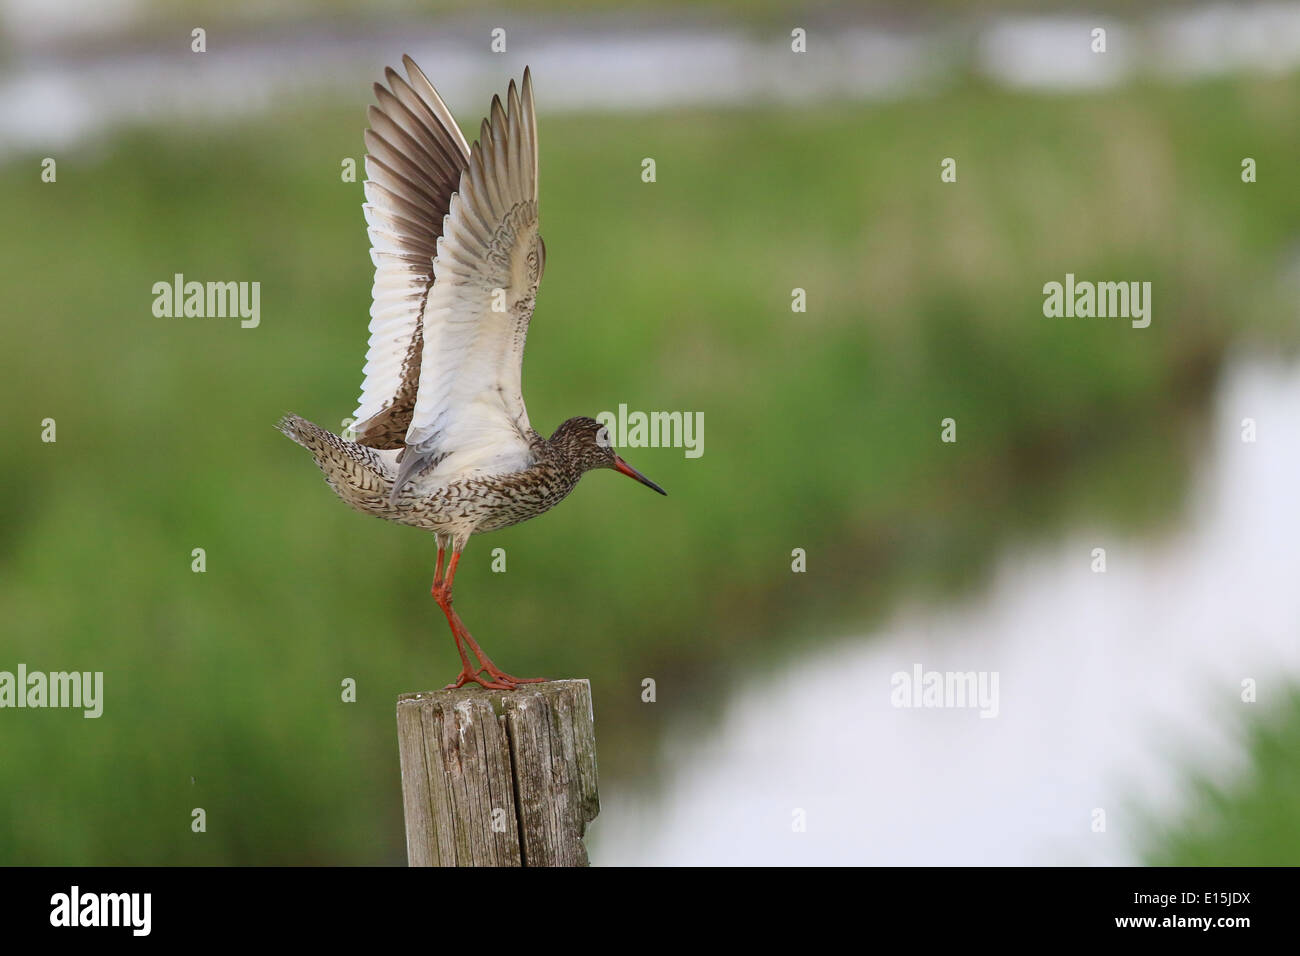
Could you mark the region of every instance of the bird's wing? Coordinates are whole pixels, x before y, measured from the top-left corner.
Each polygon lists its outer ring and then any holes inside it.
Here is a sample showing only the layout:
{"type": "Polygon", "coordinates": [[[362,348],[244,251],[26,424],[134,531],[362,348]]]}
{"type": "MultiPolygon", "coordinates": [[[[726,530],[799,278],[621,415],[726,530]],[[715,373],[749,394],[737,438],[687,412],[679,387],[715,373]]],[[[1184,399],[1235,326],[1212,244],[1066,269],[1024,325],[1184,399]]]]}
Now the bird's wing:
{"type": "Polygon", "coordinates": [[[433,261],[452,199],[470,159],[469,146],[444,102],[410,56],[402,57],[409,78],[405,79],[390,67],[384,72],[388,85],[374,84],[378,104],[369,108],[370,127],[365,132],[365,213],[375,266],[368,351],[354,429],[359,444],[382,449],[401,448],[411,421],[419,379],[423,339],[420,316],[433,281],[433,261]]]}
{"type": "Polygon", "coordinates": [[[526,68],[520,89],[511,81],[505,106],[494,96],[489,119],[484,120],[437,245],[433,284],[422,312],[423,346],[418,389],[394,496],[408,476],[430,463],[435,475],[518,470],[532,464],[531,429],[521,392],[521,365],[526,336],[544,264],[545,250],[537,230],[538,156],[532,81],[526,68]]]}

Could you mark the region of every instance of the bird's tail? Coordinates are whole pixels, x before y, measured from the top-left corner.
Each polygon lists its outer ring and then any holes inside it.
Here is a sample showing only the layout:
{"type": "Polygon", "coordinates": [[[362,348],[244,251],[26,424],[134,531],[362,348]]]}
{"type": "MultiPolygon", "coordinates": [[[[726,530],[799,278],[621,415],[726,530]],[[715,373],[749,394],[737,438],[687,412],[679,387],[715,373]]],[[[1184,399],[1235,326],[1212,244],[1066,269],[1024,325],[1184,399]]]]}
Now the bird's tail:
{"type": "Polygon", "coordinates": [[[276,428],[296,443],[312,451],[313,443],[319,443],[319,438],[315,437],[316,433],[324,433],[323,429],[313,423],[294,414],[286,414],[276,424],[276,428]]]}
{"type": "Polygon", "coordinates": [[[293,414],[287,414],[275,426],[289,438],[310,452],[331,486],[343,499],[361,510],[374,513],[376,506],[386,501],[392,486],[391,471],[373,449],[345,440],[310,421],[293,414]]]}

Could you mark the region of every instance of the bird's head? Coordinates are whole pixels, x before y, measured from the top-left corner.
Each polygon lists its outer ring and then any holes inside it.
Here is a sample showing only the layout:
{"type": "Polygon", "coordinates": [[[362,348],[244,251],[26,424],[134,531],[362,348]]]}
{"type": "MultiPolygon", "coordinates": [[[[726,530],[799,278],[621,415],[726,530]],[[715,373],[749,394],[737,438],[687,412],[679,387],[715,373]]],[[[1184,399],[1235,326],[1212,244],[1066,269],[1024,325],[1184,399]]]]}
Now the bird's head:
{"type": "Polygon", "coordinates": [[[614,450],[606,427],[594,419],[586,417],[574,417],[562,423],[549,440],[549,444],[583,472],[595,469],[608,468],[628,476],[661,494],[667,495],[662,488],[626,463],[614,450]]]}

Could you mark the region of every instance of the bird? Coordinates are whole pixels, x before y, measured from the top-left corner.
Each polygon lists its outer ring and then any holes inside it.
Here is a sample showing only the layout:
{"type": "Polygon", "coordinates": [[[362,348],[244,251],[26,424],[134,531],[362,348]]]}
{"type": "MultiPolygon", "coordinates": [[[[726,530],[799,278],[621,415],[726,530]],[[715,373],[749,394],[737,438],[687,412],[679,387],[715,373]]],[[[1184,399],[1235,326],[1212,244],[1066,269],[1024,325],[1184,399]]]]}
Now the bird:
{"type": "Polygon", "coordinates": [[[625,462],[614,448],[607,428],[591,417],[569,417],[546,439],[532,427],[522,395],[522,358],[547,253],[538,229],[538,145],[532,77],[527,66],[518,87],[511,78],[504,102],[497,94],[471,147],[441,97],[411,56],[402,56],[405,78],[390,65],[373,87],[376,100],[368,109],[363,207],[374,267],[368,343],[361,394],[345,438],[291,413],[276,423],[280,431],[310,452],[336,496],[360,512],[434,533],[438,549],[431,593],[447,618],[461,663],[460,675],[445,689],[457,689],[471,682],[490,690],[510,690],[546,679],[516,677],[499,668],[483,651],[453,608],[453,584],[461,554],[472,536],[511,526],[547,512],[565,498],[588,470],[613,469],[666,496],[665,490],[625,462]]]}

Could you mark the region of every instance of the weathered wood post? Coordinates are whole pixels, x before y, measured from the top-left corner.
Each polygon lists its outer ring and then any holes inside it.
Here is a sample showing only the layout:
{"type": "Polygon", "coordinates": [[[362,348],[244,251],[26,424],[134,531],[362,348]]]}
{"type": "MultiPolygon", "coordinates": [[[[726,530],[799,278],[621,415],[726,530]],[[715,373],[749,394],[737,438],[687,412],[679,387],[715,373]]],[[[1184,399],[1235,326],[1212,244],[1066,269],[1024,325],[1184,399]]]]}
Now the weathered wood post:
{"type": "Polygon", "coordinates": [[[408,859],[410,866],[584,866],[589,864],[583,838],[586,826],[599,812],[592,703],[588,680],[567,680],[521,685],[517,690],[492,692],[473,685],[461,689],[400,695],[396,706],[408,859]]]}

